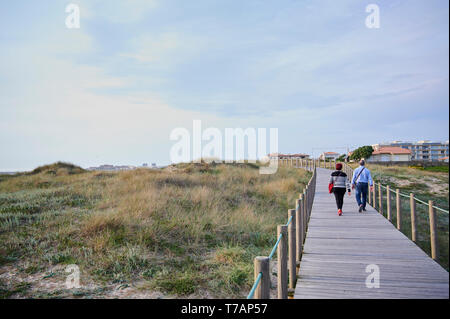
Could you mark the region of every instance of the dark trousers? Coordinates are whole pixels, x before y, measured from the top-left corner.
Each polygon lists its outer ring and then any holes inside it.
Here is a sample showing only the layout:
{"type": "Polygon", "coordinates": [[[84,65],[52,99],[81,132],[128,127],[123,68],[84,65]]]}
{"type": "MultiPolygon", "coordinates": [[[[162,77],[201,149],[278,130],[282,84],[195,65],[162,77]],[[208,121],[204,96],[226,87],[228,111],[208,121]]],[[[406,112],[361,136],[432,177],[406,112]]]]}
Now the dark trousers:
{"type": "Polygon", "coordinates": [[[346,192],[346,188],[339,188],[335,187],[334,186],[333,191],[336,201],[337,207],[338,209],[342,209],[344,201],[344,196],[346,192]]]}
{"type": "Polygon", "coordinates": [[[365,210],[366,205],[368,190],[368,183],[359,182],[356,186],[356,199],[359,207],[360,206],[362,205],[365,210]]]}

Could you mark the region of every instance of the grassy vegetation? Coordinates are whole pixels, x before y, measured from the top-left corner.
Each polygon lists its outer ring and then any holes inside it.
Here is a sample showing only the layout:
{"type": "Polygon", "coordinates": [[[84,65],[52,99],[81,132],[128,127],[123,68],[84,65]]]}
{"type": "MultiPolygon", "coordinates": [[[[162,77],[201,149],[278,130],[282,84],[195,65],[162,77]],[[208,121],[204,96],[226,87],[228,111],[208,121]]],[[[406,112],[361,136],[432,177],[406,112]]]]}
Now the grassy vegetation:
{"type": "Polygon", "coordinates": [[[203,297],[244,297],[253,283],[253,258],[257,255],[268,255],[276,239],[276,224],[286,223],[287,209],[292,208],[298,195],[310,177],[310,173],[302,170],[280,168],[275,175],[260,175],[256,164],[181,164],[161,170],[143,169],[113,173],[107,172],[89,172],[70,164],[59,163],[35,169],[32,173],[0,177],[0,298],[19,297],[51,298],[60,297],[117,297],[125,290],[129,297],[146,295],[164,297],[186,296],[203,297]],[[79,265],[82,289],[68,291],[64,285],[67,274],[63,271],[68,264],[79,265]]]}
{"type": "MultiPolygon", "coordinates": [[[[423,201],[433,200],[435,206],[449,211],[449,183],[448,166],[441,166],[424,168],[419,167],[388,166],[367,164],[367,166],[371,171],[374,180],[384,185],[389,185],[392,190],[399,189],[401,193],[408,195],[413,192],[415,197],[423,201]]],[[[438,231],[439,263],[449,271],[449,215],[443,212],[436,210],[438,231]]],[[[416,210],[418,221],[417,229],[418,233],[418,240],[417,244],[426,252],[431,256],[429,235],[430,231],[429,226],[429,219],[428,206],[420,203],[416,203],[416,210]]],[[[410,199],[401,197],[402,225],[402,232],[411,239],[410,199]]],[[[395,194],[391,193],[392,222],[397,225],[395,194]]],[[[383,189],[383,212],[385,216],[387,211],[386,198],[386,191],[383,189]]],[[[357,164],[350,165],[355,168],[357,164]]],[[[378,207],[378,194],[376,206],[378,207]]]]}

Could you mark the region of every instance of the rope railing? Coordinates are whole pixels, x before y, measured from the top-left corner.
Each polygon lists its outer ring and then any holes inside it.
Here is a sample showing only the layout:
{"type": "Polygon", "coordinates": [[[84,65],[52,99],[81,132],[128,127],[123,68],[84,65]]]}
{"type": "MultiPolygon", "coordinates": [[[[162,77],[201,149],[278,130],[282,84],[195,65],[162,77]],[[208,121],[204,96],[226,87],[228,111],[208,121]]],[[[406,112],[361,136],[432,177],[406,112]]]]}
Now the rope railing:
{"type": "Polygon", "coordinates": [[[260,281],[261,281],[262,276],[262,272],[260,272],[257,277],[253,286],[250,292],[247,297],[247,299],[252,299],[254,295],[255,291],[258,286],[260,281]]]}
{"type": "Polygon", "coordinates": [[[286,224],[282,225],[278,225],[278,238],[268,257],[263,257],[259,256],[254,259],[254,265],[255,281],[246,299],[270,299],[270,261],[277,252],[278,263],[277,286],[279,299],[288,299],[288,286],[292,293],[295,286],[296,276],[300,263],[303,250],[303,243],[306,237],[307,226],[310,216],[315,193],[316,177],[316,161],[308,159],[297,159],[294,164],[294,159],[281,159],[281,165],[311,170],[313,174],[303,192],[296,201],[296,208],[288,210],[288,220],[286,224]]]}
{"type": "MultiPolygon", "coordinates": [[[[396,213],[396,228],[401,231],[404,227],[403,222],[403,216],[401,200],[402,197],[409,199],[410,205],[411,237],[412,241],[416,243],[418,242],[417,218],[416,207],[416,202],[428,206],[428,216],[430,231],[430,238],[431,256],[435,261],[439,261],[438,242],[437,225],[436,210],[448,214],[449,214],[449,211],[436,206],[432,200],[429,200],[428,203],[415,197],[414,193],[407,194],[401,193],[398,188],[394,190],[388,185],[384,186],[379,182],[374,182],[373,189],[368,188],[368,203],[381,214],[383,214],[384,204],[384,195],[382,190],[386,190],[386,217],[391,223],[392,221],[391,193],[395,193],[396,213]]],[[[352,169],[348,164],[344,163],[344,169],[349,174],[352,169]]]]}
{"type": "MultiPolygon", "coordinates": [[[[414,197],[415,201],[419,202],[420,203],[428,206],[430,204],[426,202],[417,198],[418,197],[414,197]]],[[[446,210],[436,206],[433,206],[433,208],[443,212],[447,214],[449,214],[449,211],[446,210]]],[[[382,188],[387,190],[388,189],[391,191],[389,192],[395,193],[395,191],[389,188],[388,187],[378,183],[382,188]]],[[[410,198],[410,195],[404,194],[400,192],[399,195],[406,198],[410,198]]]]}

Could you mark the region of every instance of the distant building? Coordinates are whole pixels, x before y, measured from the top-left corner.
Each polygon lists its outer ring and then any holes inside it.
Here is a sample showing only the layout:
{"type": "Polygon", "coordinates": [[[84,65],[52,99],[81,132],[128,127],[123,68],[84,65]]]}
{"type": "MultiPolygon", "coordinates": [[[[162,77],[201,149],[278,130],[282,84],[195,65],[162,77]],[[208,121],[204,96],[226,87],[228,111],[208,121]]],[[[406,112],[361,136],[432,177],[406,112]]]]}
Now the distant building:
{"type": "Polygon", "coordinates": [[[320,160],[336,160],[340,155],[339,153],[333,152],[323,152],[319,157],[320,160]]]}
{"type": "Polygon", "coordinates": [[[148,167],[148,163],[143,163],[142,166],[144,167],[148,167]]]}
{"type": "Polygon", "coordinates": [[[426,140],[415,142],[409,142],[395,141],[387,143],[382,143],[371,145],[375,149],[382,147],[400,147],[411,151],[411,160],[420,161],[438,161],[440,158],[449,156],[449,141],[443,142],[433,142],[426,140]]]}
{"type": "Polygon", "coordinates": [[[448,163],[449,161],[449,157],[447,156],[448,157],[443,157],[438,159],[438,161],[444,162],[448,163]]]}
{"type": "Polygon", "coordinates": [[[132,170],[137,168],[135,166],[125,165],[118,166],[106,164],[96,167],[89,167],[88,170],[97,171],[113,171],[128,170],[132,170]]]}
{"type": "Polygon", "coordinates": [[[411,151],[407,149],[400,147],[394,147],[389,146],[385,147],[377,147],[373,152],[371,157],[367,159],[367,162],[394,162],[411,161],[411,151]]]}
{"type": "Polygon", "coordinates": [[[269,154],[268,156],[270,160],[274,160],[278,158],[279,160],[282,159],[308,159],[310,155],[306,154],[300,154],[302,153],[296,154],[287,154],[275,153],[271,153],[273,154],[269,154]]]}

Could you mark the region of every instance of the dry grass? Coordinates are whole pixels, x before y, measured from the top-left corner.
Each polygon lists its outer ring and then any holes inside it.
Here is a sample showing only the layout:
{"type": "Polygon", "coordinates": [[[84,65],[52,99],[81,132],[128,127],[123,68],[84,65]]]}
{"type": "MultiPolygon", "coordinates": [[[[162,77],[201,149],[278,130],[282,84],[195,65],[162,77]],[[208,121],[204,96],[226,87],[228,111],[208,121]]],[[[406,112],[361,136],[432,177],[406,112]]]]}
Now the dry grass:
{"type": "Polygon", "coordinates": [[[80,171],[73,168],[50,166],[27,175],[0,176],[0,297],[71,297],[82,296],[107,297],[116,287],[127,287],[140,296],[144,292],[155,292],[164,297],[180,296],[207,297],[244,297],[252,282],[252,260],[255,255],[268,254],[275,240],[276,224],[286,223],[287,209],[292,207],[311,174],[302,170],[282,168],[274,175],[260,175],[257,165],[181,164],[161,170],[144,169],[114,173],[80,171]],[[29,275],[43,277],[39,282],[52,280],[64,283],[64,271],[55,274],[52,270],[56,265],[73,264],[80,266],[82,285],[93,288],[75,294],[63,288],[56,290],[41,284],[25,284],[29,275]],[[53,275],[44,279],[49,272],[53,275]],[[11,272],[16,275],[7,277],[11,272]]]}

